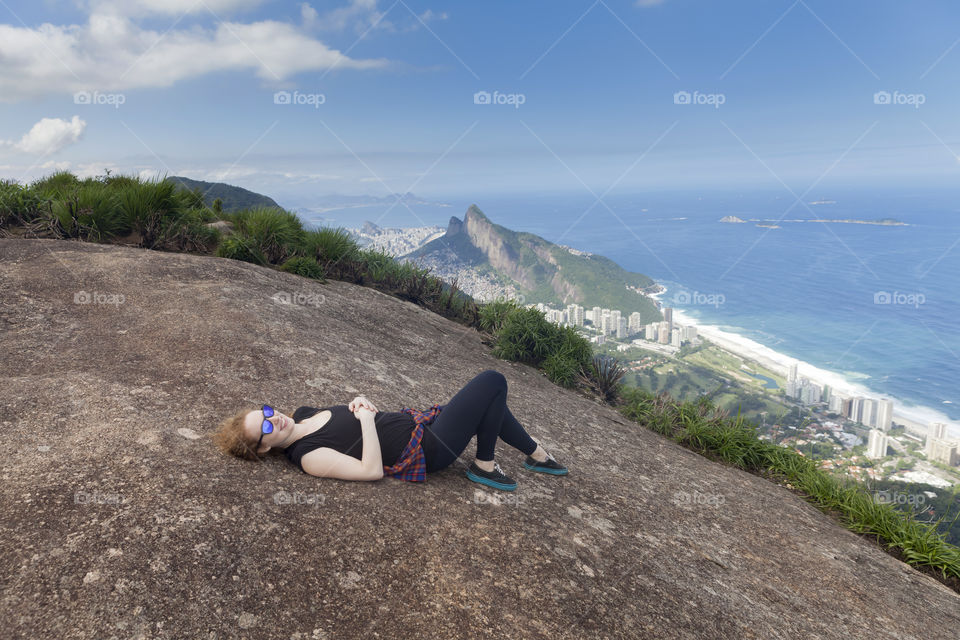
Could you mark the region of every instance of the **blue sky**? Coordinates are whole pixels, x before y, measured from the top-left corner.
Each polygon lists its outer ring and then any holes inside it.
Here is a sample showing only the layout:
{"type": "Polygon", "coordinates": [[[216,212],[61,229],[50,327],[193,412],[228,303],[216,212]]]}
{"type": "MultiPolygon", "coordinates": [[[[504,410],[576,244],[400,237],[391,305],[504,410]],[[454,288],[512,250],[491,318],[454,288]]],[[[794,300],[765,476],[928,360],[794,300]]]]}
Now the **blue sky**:
{"type": "Polygon", "coordinates": [[[695,0],[440,3],[415,1],[291,2],[248,0],[0,0],[0,176],[24,181],[62,167],[84,175],[113,172],[181,175],[236,184],[272,195],[287,207],[309,206],[312,197],[333,193],[382,195],[410,190],[430,198],[535,192],[625,193],[651,189],[789,189],[814,196],[838,186],[952,186],[960,173],[956,70],[960,64],[960,7],[950,2],[851,1],[773,0],[716,2],[695,0]],[[504,103],[476,104],[475,93],[485,91],[504,103]]]}

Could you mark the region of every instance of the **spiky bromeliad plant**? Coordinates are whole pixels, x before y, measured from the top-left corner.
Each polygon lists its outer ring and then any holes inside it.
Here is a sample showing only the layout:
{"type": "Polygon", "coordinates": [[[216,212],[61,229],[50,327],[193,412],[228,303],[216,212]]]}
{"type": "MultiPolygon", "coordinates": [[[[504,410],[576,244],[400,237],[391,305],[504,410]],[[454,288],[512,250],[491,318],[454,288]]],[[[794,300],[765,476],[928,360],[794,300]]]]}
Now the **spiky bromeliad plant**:
{"type": "Polygon", "coordinates": [[[592,360],[586,368],[581,370],[581,378],[589,386],[597,391],[605,402],[613,402],[620,394],[620,383],[625,374],[625,370],[619,360],[610,355],[602,354],[593,356],[592,360]]]}

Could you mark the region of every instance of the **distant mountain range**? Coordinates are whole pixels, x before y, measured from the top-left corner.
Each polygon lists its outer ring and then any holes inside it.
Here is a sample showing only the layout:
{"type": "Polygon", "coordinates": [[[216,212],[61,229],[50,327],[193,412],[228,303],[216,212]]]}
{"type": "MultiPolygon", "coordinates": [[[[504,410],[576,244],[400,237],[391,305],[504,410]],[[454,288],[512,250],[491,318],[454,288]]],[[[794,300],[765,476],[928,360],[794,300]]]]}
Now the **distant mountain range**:
{"type": "Polygon", "coordinates": [[[318,207],[331,208],[367,206],[391,204],[397,201],[408,204],[424,204],[438,206],[451,206],[448,204],[424,200],[410,191],[402,194],[396,193],[383,196],[330,194],[312,198],[312,202],[318,207]]]}
{"type": "Polygon", "coordinates": [[[371,207],[381,207],[394,205],[397,211],[404,210],[406,206],[417,205],[424,205],[440,207],[450,207],[450,204],[426,200],[410,192],[402,194],[397,193],[384,196],[331,194],[319,196],[311,196],[307,203],[297,203],[294,210],[309,217],[314,223],[323,223],[316,216],[335,210],[371,207]]]}
{"type": "Polygon", "coordinates": [[[535,234],[514,231],[494,223],[475,205],[471,205],[462,221],[456,217],[451,217],[445,234],[402,256],[401,260],[445,265],[454,264],[459,269],[468,268],[510,281],[528,302],[540,302],[561,305],[576,303],[589,308],[596,306],[619,309],[624,315],[639,311],[644,324],[663,318],[653,300],[642,293],[655,291],[659,286],[646,275],[627,271],[608,258],[575,250],[552,243],[535,234]]]}
{"type": "Polygon", "coordinates": [[[275,201],[267,196],[239,187],[217,182],[215,183],[195,180],[179,176],[173,176],[166,179],[177,183],[188,190],[199,188],[204,195],[204,200],[207,206],[212,206],[213,201],[219,198],[222,202],[223,211],[230,213],[247,208],[260,206],[269,207],[280,207],[275,201]]]}

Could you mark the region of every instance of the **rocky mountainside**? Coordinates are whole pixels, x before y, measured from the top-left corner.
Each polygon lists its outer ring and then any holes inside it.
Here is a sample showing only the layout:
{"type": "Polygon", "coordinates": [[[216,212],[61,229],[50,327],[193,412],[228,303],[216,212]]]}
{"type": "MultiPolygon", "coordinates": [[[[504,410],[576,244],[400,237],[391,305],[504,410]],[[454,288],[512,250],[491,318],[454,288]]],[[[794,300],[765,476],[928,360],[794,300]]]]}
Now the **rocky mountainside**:
{"type": "Polygon", "coordinates": [[[166,179],[175,182],[182,187],[189,190],[198,189],[204,194],[204,202],[211,207],[215,199],[221,199],[222,207],[225,212],[234,212],[245,208],[258,207],[280,207],[277,203],[270,197],[236,186],[224,183],[199,181],[180,176],[171,176],[166,179]]]}
{"type": "Polygon", "coordinates": [[[334,281],[327,284],[233,260],[67,241],[0,239],[0,354],[4,367],[0,396],[3,465],[0,487],[0,609],[6,638],[32,638],[466,638],[955,639],[960,625],[960,596],[842,527],[783,487],[703,458],[550,381],[529,367],[494,359],[476,331],[371,289],[334,281]],[[288,414],[301,405],[330,406],[363,394],[385,411],[446,401],[474,375],[495,368],[509,380],[508,404],[519,421],[572,471],[562,479],[525,472],[520,452],[499,446],[498,461],[520,484],[512,495],[484,491],[463,477],[473,446],[452,466],[417,486],[390,479],[361,484],[307,476],[277,455],[260,464],[222,456],[207,437],[231,410],[270,402],[288,414]]]}
{"type": "Polygon", "coordinates": [[[627,271],[603,256],[576,251],[550,242],[535,234],[514,231],[494,223],[475,205],[471,205],[462,220],[451,216],[446,234],[403,256],[403,260],[425,260],[428,265],[456,265],[458,269],[469,268],[491,271],[515,286],[518,293],[524,296],[527,302],[549,302],[560,305],[575,303],[591,308],[596,306],[620,309],[625,316],[635,311],[640,312],[645,324],[662,318],[653,301],[638,292],[653,289],[656,285],[648,276],[627,271]]]}

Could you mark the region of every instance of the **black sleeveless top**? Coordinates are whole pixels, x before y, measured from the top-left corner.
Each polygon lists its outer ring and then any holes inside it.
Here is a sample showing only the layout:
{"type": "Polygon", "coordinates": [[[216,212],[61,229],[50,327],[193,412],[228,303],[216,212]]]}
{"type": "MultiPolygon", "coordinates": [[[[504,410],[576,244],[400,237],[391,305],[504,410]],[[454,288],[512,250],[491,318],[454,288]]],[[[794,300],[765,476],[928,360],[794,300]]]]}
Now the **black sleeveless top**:
{"type": "MultiPolygon", "coordinates": [[[[362,460],[363,439],[360,422],[354,413],[349,410],[349,406],[344,404],[320,408],[304,406],[297,409],[293,414],[294,421],[298,423],[311,417],[322,411],[329,409],[332,414],[329,420],[320,428],[295,441],[284,449],[286,457],[303,470],[301,460],[305,454],[317,448],[326,447],[362,460]]],[[[412,416],[403,412],[384,412],[380,411],[375,414],[374,419],[380,444],[383,466],[394,465],[409,441],[416,422],[412,416]]]]}

